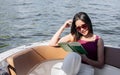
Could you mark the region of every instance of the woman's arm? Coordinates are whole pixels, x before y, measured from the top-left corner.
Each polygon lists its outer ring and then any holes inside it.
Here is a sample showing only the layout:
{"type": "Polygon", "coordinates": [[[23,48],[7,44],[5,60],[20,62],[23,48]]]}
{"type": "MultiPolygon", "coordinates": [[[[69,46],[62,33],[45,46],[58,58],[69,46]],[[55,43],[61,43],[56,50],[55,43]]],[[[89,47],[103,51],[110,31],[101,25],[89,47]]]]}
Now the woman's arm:
{"type": "Polygon", "coordinates": [[[66,36],[60,39],[60,36],[64,30],[66,28],[70,27],[70,26],[72,22],[72,20],[67,20],[60,28],[54,35],[50,41],[49,44],[51,46],[57,46],[58,44],[58,42],[64,42],[69,40],[68,37],[69,35],[66,36]]]}
{"type": "Polygon", "coordinates": [[[95,67],[102,68],[104,64],[104,44],[102,39],[100,38],[99,38],[98,42],[97,46],[98,44],[98,60],[96,61],[92,60],[86,57],[88,56],[84,55],[81,55],[83,60],[84,61],[91,65],[95,67]]]}

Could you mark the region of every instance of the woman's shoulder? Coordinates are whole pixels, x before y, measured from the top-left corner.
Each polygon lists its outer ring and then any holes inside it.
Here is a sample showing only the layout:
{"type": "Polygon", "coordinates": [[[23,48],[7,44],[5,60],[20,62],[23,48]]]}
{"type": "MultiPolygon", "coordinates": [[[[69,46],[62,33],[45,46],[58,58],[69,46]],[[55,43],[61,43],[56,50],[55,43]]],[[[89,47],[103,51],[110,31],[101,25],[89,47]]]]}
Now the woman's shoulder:
{"type": "Polygon", "coordinates": [[[101,39],[103,38],[99,35],[94,34],[94,35],[96,38],[97,39],[101,39]]]}
{"type": "Polygon", "coordinates": [[[72,35],[71,33],[67,35],[70,39],[70,42],[73,42],[74,40],[74,35],[72,35]]]}
{"type": "Polygon", "coordinates": [[[98,42],[99,43],[103,43],[103,40],[101,36],[97,35],[96,34],[96,38],[98,42]]]}
{"type": "Polygon", "coordinates": [[[64,36],[67,37],[71,38],[73,36],[71,34],[68,34],[64,36]]]}
{"type": "Polygon", "coordinates": [[[65,35],[64,37],[62,37],[60,41],[63,40],[61,41],[68,42],[72,42],[73,38],[74,37],[70,34],[65,35]]]}

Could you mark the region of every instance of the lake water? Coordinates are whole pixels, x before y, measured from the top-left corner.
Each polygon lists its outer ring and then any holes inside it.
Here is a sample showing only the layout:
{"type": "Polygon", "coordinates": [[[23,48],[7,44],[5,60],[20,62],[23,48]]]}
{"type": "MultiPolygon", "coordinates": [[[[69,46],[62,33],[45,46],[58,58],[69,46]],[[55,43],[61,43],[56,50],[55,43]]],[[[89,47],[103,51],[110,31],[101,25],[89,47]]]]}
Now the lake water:
{"type": "MultiPolygon", "coordinates": [[[[116,47],[120,47],[120,0],[0,0],[0,52],[2,52],[10,49],[16,47],[23,45],[28,45],[26,44],[37,42],[49,40],[58,29],[66,20],[71,18],[73,17],[75,13],[82,11],[86,12],[91,18],[93,24],[94,32],[95,34],[99,35],[103,38],[105,45],[115,46],[116,47]]],[[[64,35],[68,33],[69,33],[69,29],[68,29],[62,34],[64,35]]]]}

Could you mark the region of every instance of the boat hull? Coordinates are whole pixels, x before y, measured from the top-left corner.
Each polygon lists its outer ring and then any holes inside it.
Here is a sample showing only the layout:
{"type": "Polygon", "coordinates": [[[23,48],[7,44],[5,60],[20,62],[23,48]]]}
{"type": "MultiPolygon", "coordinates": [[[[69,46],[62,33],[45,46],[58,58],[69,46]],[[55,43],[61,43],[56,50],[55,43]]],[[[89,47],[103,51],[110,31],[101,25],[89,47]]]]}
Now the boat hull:
{"type": "MultiPolygon", "coordinates": [[[[29,73],[30,73],[38,67],[38,65],[42,64],[49,61],[59,60],[63,60],[64,58],[68,53],[69,52],[64,51],[62,48],[58,47],[53,47],[45,45],[46,46],[38,46],[26,49],[26,50],[19,52],[18,52],[7,58],[7,62],[9,63],[8,70],[9,68],[9,73],[12,75],[29,75],[29,73]]],[[[120,63],[119,65],[120,61],[119,59],[120,53],[120,49],[117,48],[105,47],[105,66],[101,69],[97,69],[96,67],[95,71],[95,75],[109,75],[107,74],[112,75],[119,75],[120,73],[120,63]],[[111,73],[112,72],[114,73],[111,73]]],[[[46,73],[44,74],[45,75],[46,75],[46,73]]],[[[43,75],[43,74],[39,74],[42,75],[43,75]]]]}

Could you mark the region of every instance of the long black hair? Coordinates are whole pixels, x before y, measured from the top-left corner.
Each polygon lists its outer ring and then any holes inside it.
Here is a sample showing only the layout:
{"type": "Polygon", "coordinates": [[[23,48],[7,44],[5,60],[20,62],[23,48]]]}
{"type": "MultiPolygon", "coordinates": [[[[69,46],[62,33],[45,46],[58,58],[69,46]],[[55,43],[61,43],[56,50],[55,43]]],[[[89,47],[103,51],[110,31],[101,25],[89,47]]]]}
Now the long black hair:
{"type": "Polygon", "coordinates": [[[75,41],[79,40],[82,35],[82,34],[77,31],[76,28],[75,22],[78,20],[82,20],[88,27],[89,31],[89,33],[93,33],[93,30],[91,21],[88,15],[84,12],[80,12],[76,14],[75,15],[73,18],[73,20],[71,28],[71,34],[74,35],[75,39],[73,40],[75,41]]]}

